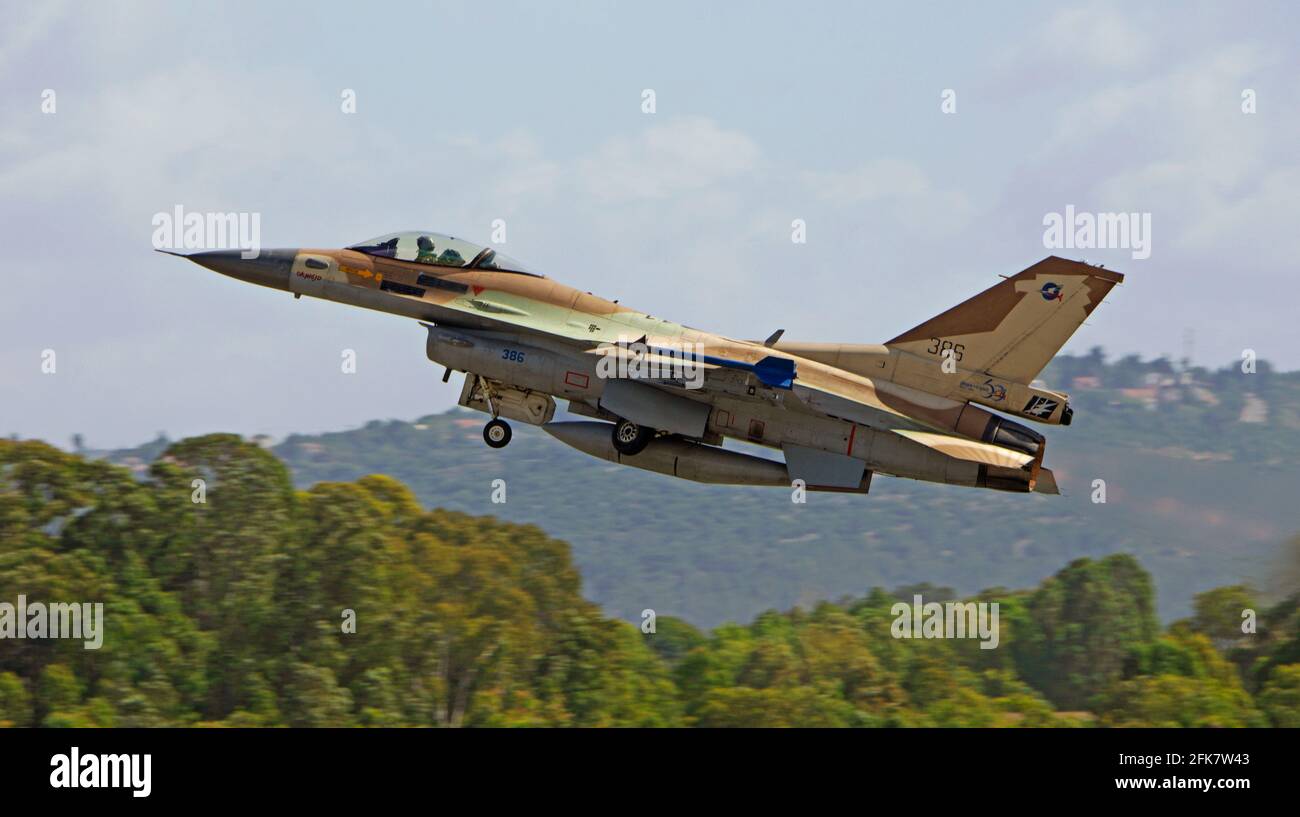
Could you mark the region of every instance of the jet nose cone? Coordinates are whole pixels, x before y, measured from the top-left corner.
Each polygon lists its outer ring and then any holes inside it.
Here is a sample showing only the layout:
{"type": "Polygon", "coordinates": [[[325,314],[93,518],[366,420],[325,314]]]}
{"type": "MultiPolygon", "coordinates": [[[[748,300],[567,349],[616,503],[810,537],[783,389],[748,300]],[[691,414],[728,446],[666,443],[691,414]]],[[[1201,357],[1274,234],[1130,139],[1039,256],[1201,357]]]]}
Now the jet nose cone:
{"type": "Polygon", "coordinates": [[[245,258],[243,250],[231,249],[198,252],[184,257],[202,266],[225,275],[247,282],[284,290],[288,290],[292,265],[297,252],[295,249],[281,249],[261,250],[255,258],[245,258]]]}

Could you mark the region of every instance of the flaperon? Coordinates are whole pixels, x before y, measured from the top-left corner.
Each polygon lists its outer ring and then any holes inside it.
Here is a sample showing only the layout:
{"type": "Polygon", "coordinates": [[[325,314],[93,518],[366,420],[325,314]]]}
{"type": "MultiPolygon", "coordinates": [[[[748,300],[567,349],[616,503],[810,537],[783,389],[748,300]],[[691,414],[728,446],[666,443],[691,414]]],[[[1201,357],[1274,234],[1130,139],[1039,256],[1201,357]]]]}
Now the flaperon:
{"type": "Polygon", "coordinates": [[[866,493],[873,473],[951,484],[1012,491],[1058,493],[1055,478],[1043,465],[1045,438],[1006,414],[1045,424],[1068,424],[1073,416],[1067,395],[1030,385],[1047,363],[1123,275],[1081,262],[1050,256],[884,344],[820,343],[782,340],[779,330],[765,341],[734,340],[671,322],[563,285],[490,248],[426,230],[387,235],[343,249],[270,249],[249,260],[237,250],[200,252],[186,257],[198,264],[244,281],[417,319],[426,326],[428,358],[467,375],[459,404],[491,413],[483,437],[493,448],[508,444],[512,432],[504,419],[538,425],[565,443],[607,460],[701,482],[787,486],[800,480],[809,489],[866,493]],[[784,462],[720,448],[727,437],[783,451],[784,462]],[[552,422],[557,398],[567,400],[570,412],[594,418],[585,422],[552,422]]]}

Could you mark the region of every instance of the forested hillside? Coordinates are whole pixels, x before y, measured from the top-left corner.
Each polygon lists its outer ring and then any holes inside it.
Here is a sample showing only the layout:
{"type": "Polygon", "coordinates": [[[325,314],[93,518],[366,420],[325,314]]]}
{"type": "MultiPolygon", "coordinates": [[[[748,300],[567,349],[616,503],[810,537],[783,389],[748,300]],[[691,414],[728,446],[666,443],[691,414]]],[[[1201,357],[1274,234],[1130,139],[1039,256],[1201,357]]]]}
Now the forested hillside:
{"type": "MultiPolygon", "coordinates": [[[[616,617],[634,620],[645,607],[680,616],[701,627],[751,619],[765,609],[861,594],[868,588],[930,581],[970,594],[988,586],[1031,587],[1074,558],[1133,553],[1156,578],[1162,621],[1186,615],[1193,595],[1216,585],[1250,580],[1277,594],[1288,590],[1273,586],[1280,544],[1300,529],[1300,503],[1292,501],[1300,484],[1300,373],[1277,374],[1262,361],[1253,375],[1232,364],[1218,371],[1177,370],[1168,361],[1127,358],[1107,364],[1099,353],[1057,359],[1043,377],[1051,385],[1071,392],[1077,411],[1073,426],[1048,428],[1048,463],[1057,473],[1066,496],[1015,495],[879,478],[868,495],[811,494],[806,505],[793,505],[786,489],[702,486],[593,459],[532,428],[515,423],[515,440],[503,451],[488,449],[479,434],[486,415],[466,412],[379,423],[337,433],[291,436],[272,449],[290,466],[297,487],[386,473],[408,485],[422,504],[534,524],[571,543],[590,598],[616,617]],[[505,503],[493,502],[496,479],[505,480],[505,503]],[[1106,484],[1105,504],[1093,503],[1098,478],[1106,484]]],[[[111,455],[143,470],[167,441],[158,441],[140,449],[111,455]]]]}
{"type": "Polygon", "coordinates": [[[953,593],[935,586],[866,590],[856,598],[761,614],[748,625],[727,624],[708,633],[663,614],[651,634],[611,618],[585,598],[567,545],[532,527],[422,507],[406,487],[384,475],[294,490],[287,467],[270,452],[231,435],[212,435],[171,444],[144,474],[60,451],[41,442],[0,441],[0,601],[101,602],[105,604],[103,648],[89,651],[77,640],[7,639],[0,641],[0,724],[21,726],[322,725],[860,725],[1300,725],[1300,596],[1258,610],[1258,632],[1241,633],[1242,610],[1259,604],[1248,588],[1229,586],[1198,596],[1193,617],[1163,629],[1157,621],[1151,577],[1126,554],[1073,561],[1032,590],[985,590],[976,600],[1001,604],[998,648],[981,650],[977,641],[892,638],[895,602],[918,593],[939,602],[953,593]]]}

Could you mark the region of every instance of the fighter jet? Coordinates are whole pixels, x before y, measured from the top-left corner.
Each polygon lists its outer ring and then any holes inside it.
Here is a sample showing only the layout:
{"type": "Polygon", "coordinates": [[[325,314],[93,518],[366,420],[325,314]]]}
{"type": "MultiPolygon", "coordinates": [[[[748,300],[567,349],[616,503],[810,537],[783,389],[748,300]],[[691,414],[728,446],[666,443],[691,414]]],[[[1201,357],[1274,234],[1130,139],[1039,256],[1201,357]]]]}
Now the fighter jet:
{"type": "Polygon", "coordinates": [[[487,445],[501,449],[512,440],[508,420],[539,426],[562,442],[601,459],[698,482],[867,493],[873,474],[1014,492],[1059,493],[1052,471],[1044,466],[1045,436],[1012,418],[1068,426],[1074,413],[1067,394],[1040,387],[1035,377],[1123,276],[1088,263],[1049,256],[883,344],[786,341],[779,329],[764,340],[736,340],[673,322],[564,285],[491,248],[431,231],[408,231],[386,235],[341,249],[273,249],[247,259],[239,249],[197,252],[189,260],[245,282],[415,319],[425,326],[427,358],[445,367],[443,382],[455,371],[466,373],[458,404],[491,415],[482,432],[487,445]],[[722,447],[726,438],[781,451],[780,460],[722,447]],[[586,421],[554,421],[557,399],[586,421]]]}

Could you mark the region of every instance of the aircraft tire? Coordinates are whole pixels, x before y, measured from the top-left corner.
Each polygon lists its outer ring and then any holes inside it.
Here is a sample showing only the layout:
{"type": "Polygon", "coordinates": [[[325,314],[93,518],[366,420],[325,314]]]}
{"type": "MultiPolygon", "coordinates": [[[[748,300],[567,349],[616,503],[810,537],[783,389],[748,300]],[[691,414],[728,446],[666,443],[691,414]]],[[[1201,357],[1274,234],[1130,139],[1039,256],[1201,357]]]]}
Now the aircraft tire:
{"type": "Polygon", "coordinates": [[[630,456],[640,453],[649,443],[654,435],[653,429],[637,425],[627,420],[621,420],[613,427],[612,441],[615,448],[621,455],[630,456]]]}
{"type": "Polygon", "coordinates": [[[508,445],[512,437],[512,429],[505,421],[498,419],[493,419],[484,426],[483,435],[486,444],[490,447],[499,449],[508,445]]]}

